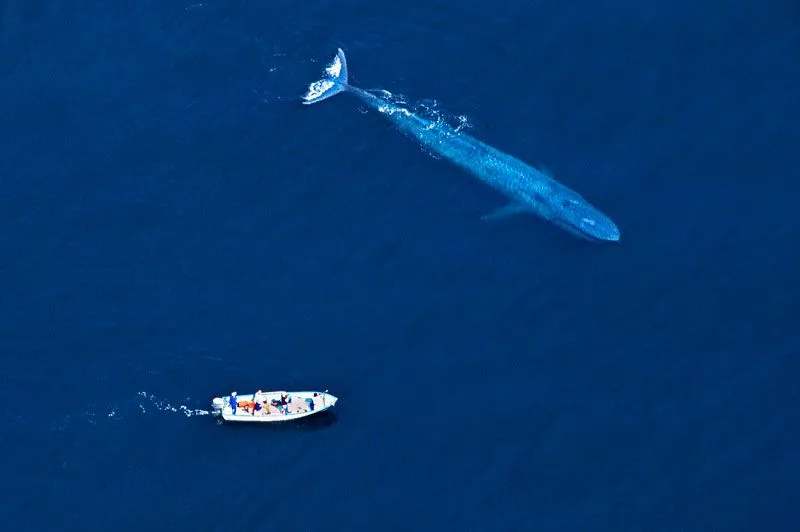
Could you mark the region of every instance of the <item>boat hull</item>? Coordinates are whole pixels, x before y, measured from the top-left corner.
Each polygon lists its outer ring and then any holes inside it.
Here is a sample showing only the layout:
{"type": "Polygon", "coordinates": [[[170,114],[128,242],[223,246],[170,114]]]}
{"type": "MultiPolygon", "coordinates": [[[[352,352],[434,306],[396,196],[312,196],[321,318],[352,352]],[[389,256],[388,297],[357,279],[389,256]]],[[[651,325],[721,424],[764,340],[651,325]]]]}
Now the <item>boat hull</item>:
{"type": "Polygon", "coordinates": [[[335,405],[339,398],[326,392],[308,391],[271,391],[252,394],[236,395],[237,408],[235,412],[230,403],[230,395],[212,398],[212,415],[227,423],[282,423],[305,418],[327,411],[335,405]],[[260,408],[256,408],[256,404],[260,404],[260,408]]]}

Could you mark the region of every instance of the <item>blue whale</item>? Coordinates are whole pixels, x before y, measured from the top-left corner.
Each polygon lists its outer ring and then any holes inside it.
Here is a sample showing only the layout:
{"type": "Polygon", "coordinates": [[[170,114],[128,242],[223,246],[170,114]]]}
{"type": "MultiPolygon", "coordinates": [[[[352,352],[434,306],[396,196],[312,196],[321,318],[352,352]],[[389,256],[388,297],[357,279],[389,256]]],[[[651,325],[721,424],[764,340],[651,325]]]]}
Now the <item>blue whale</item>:
{"type": "Polygon", "coordinates": [[[314,104],[342,92],[350,92],[384,115],[403,131],[415,137],[426,148],[445,157],[510,198],[511,203],[482,218],[491,219],[526,212],[534,213],[577,236],[592,240],[619,242],[621,232],[613,221],[586,201],[583,197],[545,173],[466,134],[450,127],[421,117],[404,108],[349,84],[345,53],[339,48],[336,56],[326,68],[323,78],[310,84],[302,102],[307,105],[314,104]]]}

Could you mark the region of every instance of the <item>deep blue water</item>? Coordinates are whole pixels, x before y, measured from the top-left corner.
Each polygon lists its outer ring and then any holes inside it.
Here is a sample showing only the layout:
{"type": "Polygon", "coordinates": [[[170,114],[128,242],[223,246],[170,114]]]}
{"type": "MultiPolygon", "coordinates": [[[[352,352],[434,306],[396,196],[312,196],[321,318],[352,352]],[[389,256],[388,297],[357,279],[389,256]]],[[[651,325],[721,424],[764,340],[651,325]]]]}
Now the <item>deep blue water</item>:
{"type": "Polygon", "coordinates": [[[615,530],[798,530],[800,295],[797,206],[800,195],[800,10],[795,2],[504,2],[206,1],[149,0],[125,3],[6,0],[0,11],[0,253],[0,397],[5,407],[0,514],[5,530],[615,530]],[[346,50],[354,84],[392,91],[453,121],[465,117],[472,135],[531,164],[544,166],[619,223],[623,236],[618,245],[584,242],[537,218],[521,216],[487,224],[479,219],[507,201],[448,162],[435,159],[347,94],[308,108],[295,101],[340,46],[346,50]],[[257,389],[328,389],[341,398],[334,418],[284,429],[221,426],[201,413],[213,395],[257,389]]]}

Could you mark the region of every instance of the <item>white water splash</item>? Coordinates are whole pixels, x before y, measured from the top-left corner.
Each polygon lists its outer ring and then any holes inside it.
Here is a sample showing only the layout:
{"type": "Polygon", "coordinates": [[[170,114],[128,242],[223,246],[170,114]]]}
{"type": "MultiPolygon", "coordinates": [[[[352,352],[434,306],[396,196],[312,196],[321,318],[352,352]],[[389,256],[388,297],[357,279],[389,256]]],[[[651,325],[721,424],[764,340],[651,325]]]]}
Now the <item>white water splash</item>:
{"type": "Polygon", "coordinates": [[[181,414],[186,417],[203,416],[210,415],[210,411],[182,404],[175,404],[165,399],[161,399],[152,394],[140,391],[137,398],[128,402],[97,404],[90,404],[79,413],[67,415],[62,421],[56,425],[55,430],[65,430],[69,426],[77,422],[86,422],[92,425],[97,425],[104,421],[113,422],[137,416],[149,416],[161,412],[181,414]]]}
{"type": "Polygon", "coordinates": [[[467,129],[471,129],[473,127],[466,115],[459,115],[456,117],[458,124],[454,129],[457,133],[467,129]]]}
{"type": "Polygon", "coordinates": [[[377,108],[379,112],[385,114],[390,115],[398,113],[403,114],[406,116],[410,116],[413,114],[406,109],[402,107],[398,107],[393,105],[382,105],[377,108]]]}
{"type": "MultiPolygon", "coordinates": [[[[181,413],[188,417],[209,415],[211,411],[189,407],[185,405],[174,405],[165,400],[156,398],[153,394],[148,394],[145,392],[141,391],[137,394],[142,397],[149,405],[152,408],[159,411],[181,413]]],[[[141,401],[138,405],[141,413],[146,414],[148,411],[146,406],[141,401]]]]}
{"type": "Polygon", "coordinates": [[[429,121],[428,130],[441,129],[450,133],[457,133],[473,127],[467,115],[452,115],[443,111],[438,100],[432,99],[424,99],[413,105],[409,104],[407,98],[401,94],[394,94],[384,89],[372,89],[370,91],[398,108],[393,110],[385,106],[380,108],[379,111],[387,114],[402,113],[406,115],[414,114],[429,121]]]}

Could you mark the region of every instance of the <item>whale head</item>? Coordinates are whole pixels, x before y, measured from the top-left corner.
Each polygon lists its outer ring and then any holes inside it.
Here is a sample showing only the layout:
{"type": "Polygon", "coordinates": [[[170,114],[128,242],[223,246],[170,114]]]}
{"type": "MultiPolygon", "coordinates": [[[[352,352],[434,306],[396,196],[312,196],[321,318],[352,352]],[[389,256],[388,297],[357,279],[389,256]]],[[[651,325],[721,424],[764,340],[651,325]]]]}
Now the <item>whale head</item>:
{"type": "Polygon", "coordinates": [[[576,235],[586,239],[615,242],[620,240],[621,235],[618,227],[613,221],[576,194],[561,198],[555,206],[554,221],[563,228],[576,235]]]}

